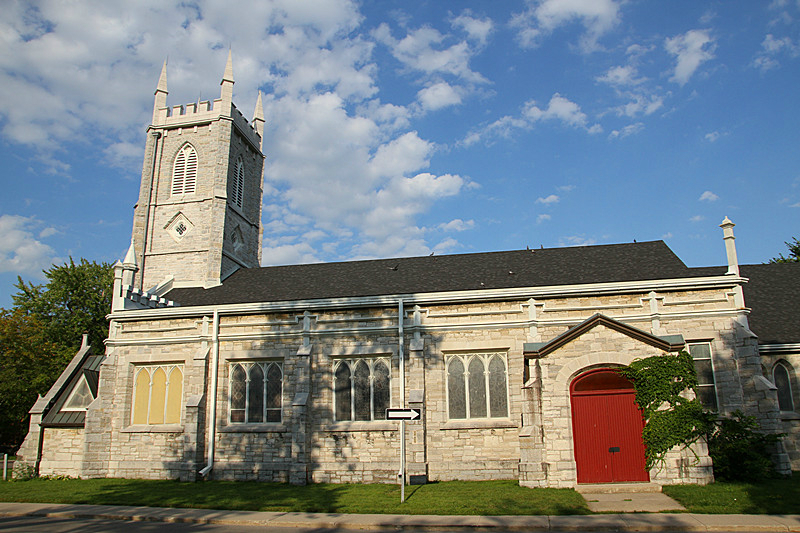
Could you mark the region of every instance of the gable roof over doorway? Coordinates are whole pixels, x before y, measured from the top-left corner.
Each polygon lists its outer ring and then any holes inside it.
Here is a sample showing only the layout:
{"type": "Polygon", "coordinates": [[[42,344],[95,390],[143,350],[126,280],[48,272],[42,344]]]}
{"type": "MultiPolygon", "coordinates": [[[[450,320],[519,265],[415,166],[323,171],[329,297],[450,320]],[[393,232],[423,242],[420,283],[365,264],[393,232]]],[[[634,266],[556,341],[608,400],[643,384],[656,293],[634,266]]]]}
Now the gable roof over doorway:
{"type": "Polygon", "coordinates": [[[679,335],[660,337],[656,336],[634,327],[600,314],[595,314],[590,318],[571,328],[564,333],[545,343],[523,343],[523,353],[526,358],[537,358],[544,357],[597,326],[601,325],[666,352],[673,352],[682,349],[685,344],[683,337],[679,335]]]}

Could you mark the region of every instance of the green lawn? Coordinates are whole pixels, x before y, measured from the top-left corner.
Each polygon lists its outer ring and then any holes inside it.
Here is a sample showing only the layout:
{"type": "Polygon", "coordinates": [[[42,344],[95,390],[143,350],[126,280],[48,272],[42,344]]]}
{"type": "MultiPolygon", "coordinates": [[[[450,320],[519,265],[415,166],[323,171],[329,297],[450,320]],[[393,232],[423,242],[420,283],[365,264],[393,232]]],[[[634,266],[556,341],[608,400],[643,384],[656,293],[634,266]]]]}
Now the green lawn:
{"type": "MultiPolygon", "coordinates": [[[[514,481],[470,482],[453,481],[406,487],[406,503],[400,504],[399,486],[381,484],[363,485],[315,484],[301,487],[275,483],[209,481],[193,483],[118,479],[62,480],[35,479],[22,482],[0,482],[0,501],[151,506],[288,512],[369,513],[480,515],[558,515],[590,513],[583,498],[571,489],[529,489],[521,487],[514,481]]],[[[689,512],[709,514],[800,514],[800,471],[791,478],[771,480],[756,484],[738,483],[720,483],[704,486],[689,485],[664,487],[663,492],[683,504],[689,512]]]]}
{"type": "Polygon", "coordinates": [[[590,513],[582,497],[570,489],[531,489],[520,487],[516,481],[464,482],[454,481],[406,487],[406,503],[400,504],[400,486],[377,484],[369,485],[317,484],[300,487],[275,483],[209,481],[193,483],[117,479],[63,480],[34,479],[22,482],[0,482],[0,502],[27,502],[128,505],[289,512],[368,513],[462,515],[557,515],[590,513]]]}
{"type": "Polygon", "coordinates": [[[800,514],[800,472],[795,472],[791,478],[768,480],[757,484],[745,483],[715,483],[707,486],[687,485],[668,486],[663,488],[664,493],[677,500],[687,508],[688,512],[708,514],[800,514]]]}

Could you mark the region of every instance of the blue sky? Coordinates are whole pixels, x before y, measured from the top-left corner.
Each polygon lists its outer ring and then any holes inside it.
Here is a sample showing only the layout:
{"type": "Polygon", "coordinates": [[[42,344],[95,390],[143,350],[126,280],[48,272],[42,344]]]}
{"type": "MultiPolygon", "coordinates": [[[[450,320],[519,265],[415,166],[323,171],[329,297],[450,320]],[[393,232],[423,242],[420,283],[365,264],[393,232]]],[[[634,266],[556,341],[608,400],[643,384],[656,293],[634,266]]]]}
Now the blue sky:
{"type": "Polygon", "coordinates": [[[759,263],[786,251],[784,242],[798,235],[800,211],[800,1],[511,0],[501,1],[276,0],[260,2],[75,2],[19,2],[5,1],[0,16],[0,172],[5,193],[0,198],[0,306],[8,307],[16,276],[41,282],[41,270],[70,257],[112,262],[122,257],[128,246],[153,95],[164,58],[168,58],[169,106],[217,97],[229,47],[233,53],[236,106],[251,118],[258,90],[263,92],[266,119],[263,265],[273,264],[612,243],[663,239],[690,267],[725,263],[720,223],[726,215],[735,222],[740,263],[759,263]]]}

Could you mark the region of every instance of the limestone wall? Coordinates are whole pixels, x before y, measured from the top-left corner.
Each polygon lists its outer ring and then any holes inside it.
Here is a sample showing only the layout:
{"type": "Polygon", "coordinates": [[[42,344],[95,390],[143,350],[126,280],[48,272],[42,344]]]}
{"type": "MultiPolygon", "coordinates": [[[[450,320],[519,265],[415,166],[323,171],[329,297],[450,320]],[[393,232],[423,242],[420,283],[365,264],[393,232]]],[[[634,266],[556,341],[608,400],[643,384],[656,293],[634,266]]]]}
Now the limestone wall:
{"type": "MultiPolygon", "coordinates": [[[[303,482],[396,482],[399,465],[399,422],[380,420],[358,422],[334,420],[333,366],[340,360],[381,357],[391,363],[391,407],[403,407],[396,306],[348,309],[302,309],[275,313],[221,314],[219,332],[219,360],[216,403],[211,396],[213,349],[211,315],[113,322],[109,351],[112,355],[101,370],[101,403],[91,405],[86,424],[105,427],[105,436],[87,445],[94,474],[128,477],[193,479],[208,462],[206,444],[210,409],[215,408],[217,418],[213,478],[303,482]],[[230,370],[235,363],[267,360],[281,362],[283,373],[281,423],[237,424],[230,420],[230,370]],[[131,424],[133,377],[137,364],[180,363],[184,369],[183,409],[178,427],[136,427],[131,424]]],[[[423,408],[423,421],[407,423],[407,473],[432,480],[524,478],[529,486],[572,486],[576,479],[569,390],[570,381],[587,369],[628,364],[634,359],[659,354],[659,350],[618,332],[597,326],[538,361],[539,399],[535,402],[525,382],[533,377],[523,358],[524,343],[549,341],[598,312],[655,335],[682,335],[685,339],[710,341],[722,410],[744,405],[735,352],[747,339],[736,324],[737,315],[725,289],[706,290],[529,299],[488,302],[406,306],[404,314],[405,405],[423,408]],[[508,417],[449,419],[446,360],[477,353],[501,354],[507,368],[508,417]]],[[[663,483],[710,481],[710,466],[702,443],[693,452],[676,450],[670,454],[664,468],[650,473],[652,481],[663,483]]]]}

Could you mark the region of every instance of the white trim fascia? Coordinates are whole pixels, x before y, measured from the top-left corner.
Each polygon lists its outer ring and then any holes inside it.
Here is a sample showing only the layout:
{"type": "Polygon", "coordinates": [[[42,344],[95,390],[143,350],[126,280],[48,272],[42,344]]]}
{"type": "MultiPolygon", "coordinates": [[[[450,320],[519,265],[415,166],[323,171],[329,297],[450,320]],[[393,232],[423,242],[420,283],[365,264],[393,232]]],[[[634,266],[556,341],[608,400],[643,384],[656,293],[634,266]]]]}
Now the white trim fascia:
{"type": "Polygon", "coordinates": [[[747,278],[736,276],[717,276],[711,277],[618,282],[590,284],[476,290],[333,298],[200,306],[180,306],[172,308],[120,311],[109,314],[107,318],[120,321],[210,315],[216,310],[221,314],[251,314],[265,312],[283,312],[296,310],[394,306],[400,298],[407,304],[426,304],[472,302],[511,299],[525,299],[552,296],[566,297],[581,294],[610,294],[622,292],[642,292],[662,290],[679,290],[727,287],[747,282],[747,278]]]}
{"type": "MultiPolygon", "coordinates": [[[[524,329],[532,327],[538,328],[551,326],[572,327],[584,321],[587,317],[578,317],[552,320],[533,319],[525,320],[478,322],[468,324],[456,323],[414,325],[404,328],[410,333],[418,332],[425,333],[448,331],[505,329],[524,329]]],[[[372,334],[391,334],[396,332],[396,327],[392,325],[376,326],[288,331],[272,331],[220,334],[218,339],[223,342],[302,337],[307,336],[317,338],[329,336],[372,334]]],[[[106,341],[107,346],[122,346],[194,343],[210,339],[210,335],[197,334],[189,336],[175,337],[163,337],[140,339],[110,339],[106,341]]],[[[689,319],[706,316],[736,318],[742,310],[705,310],[679,313],[660,313],[656,316],[660,319],[689,319]]],[[[628,323],[651,322],[654,315],[643,314],[620,317],[617,319],[628,323]]],[[[239,327],[251,326],[248,324],[235,324],[239,327]]],[[[139,333],[147,330],[135,331],[139,333]]]]}
{"type": "Polygon", "coordinates": [[[796,352],[800,353],[800,343],[786,343],[782,344],[759,344],[758,349],[759,353],[787,353],[796,352]]]}

